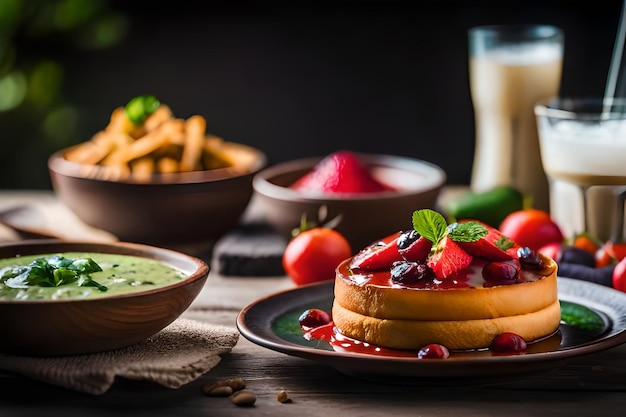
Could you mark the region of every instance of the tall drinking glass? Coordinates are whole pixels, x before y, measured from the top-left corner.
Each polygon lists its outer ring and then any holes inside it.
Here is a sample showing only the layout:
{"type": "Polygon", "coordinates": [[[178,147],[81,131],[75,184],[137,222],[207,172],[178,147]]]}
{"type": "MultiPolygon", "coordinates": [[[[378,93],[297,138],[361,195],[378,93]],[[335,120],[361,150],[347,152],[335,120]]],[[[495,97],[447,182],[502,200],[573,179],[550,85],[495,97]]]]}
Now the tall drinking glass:
{"type": "Polygon", "coordinates": [[[569,236],[582,232],[588,232],[603,240],[622,241],[624,228],[624,192],[626,188],[626,101],[622,99],[581,98],[577,99],[557,98],[537,103],[535,107],[543,165],[550,180],[550,194],[551,214],[569,236]]]}
{"type": "Polygon", "coordinates": [[[561,80],[564,37],[561,29],[547,25],[533,25],[511,26],[477,26],[469,30],[469,66],[470,90],[475,116],[475,148],[471,184],[472,191],[484,191],[499,185],[509,185],[515,187],[527,196],[533,197],[533,207],[549,210],[548,182],[542,166],[538,141],[536,120],[533,110],[535,102],[558,95],[561,80]]]}

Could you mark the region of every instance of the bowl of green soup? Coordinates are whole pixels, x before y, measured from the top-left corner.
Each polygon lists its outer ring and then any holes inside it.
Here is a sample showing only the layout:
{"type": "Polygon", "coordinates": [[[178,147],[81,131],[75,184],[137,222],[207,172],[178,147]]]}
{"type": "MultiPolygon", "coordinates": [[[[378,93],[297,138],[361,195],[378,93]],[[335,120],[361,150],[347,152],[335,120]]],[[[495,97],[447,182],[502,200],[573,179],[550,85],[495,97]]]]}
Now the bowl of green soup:
{"type": "Polygon", "coordinates": [[[123,242],[107,243],[82,243],[39,240],[0,245],[0,352],[29,356],[59,356],[92,353],[123,348],[140,342],[157,333],[178,318],[199,294],[209,274],[209,267],[203,260],[176,251],[140,244],[123,242]]]}

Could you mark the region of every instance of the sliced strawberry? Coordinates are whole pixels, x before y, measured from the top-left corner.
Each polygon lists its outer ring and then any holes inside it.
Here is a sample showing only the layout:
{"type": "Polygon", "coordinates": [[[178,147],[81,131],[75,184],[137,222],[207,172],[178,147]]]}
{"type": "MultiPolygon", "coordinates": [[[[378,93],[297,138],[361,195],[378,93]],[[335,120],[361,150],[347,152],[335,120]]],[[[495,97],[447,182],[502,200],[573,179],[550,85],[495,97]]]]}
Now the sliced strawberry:
{"type": "Polygon", "coordinates": [[[364,248],[354,256],[349,266],[354,269],[358,268],[370,271],[381,270],[387,270],[391,268],[394,262],[402,259],[397,246],[397,241],[402,232],[397,232],[364,248]]]}
{"type": "Polygon", "coordinates": [[[452,240],[446,235],[439,243],[434,254],[428,258],[427,263],[433,270],[438,279],[442,279],[449,276],[458,271],[468,267],[472,261],[473,257],[461,248],[456,242],[452,240]]]}
{"type": "Polygon", "coordinates": [[[497,229],[482,222],[471,220],[474,222],[484,226],[487,231],[487,235],[472,242],[466,242],[458,241],[457,244],[464,250],[471,255],[489,261],[506,261],[517,257],[517,250],[520,246],[505,236],[497,229]]]}
{"type": "Polygon", "coordinates": [[[392,190],[392,188],[380,182],[373,177],[367,166],[363,164],[355,153],[345,150],[341,150],[327,156],[317,163],[315,167],[308,173],[295,182],[291,187],[292,189],[301,190],[317,191],[329,193],[368,193],[392,190]]]}
{"type": "Polygon", "coordinates": [[[426,238],[418,235],[419,237],[405,248],[399,248],[399,252],[403,259],[410,261],[422,261],[426,259],[430,253],[432,246],[432,242],[426,238]]]}

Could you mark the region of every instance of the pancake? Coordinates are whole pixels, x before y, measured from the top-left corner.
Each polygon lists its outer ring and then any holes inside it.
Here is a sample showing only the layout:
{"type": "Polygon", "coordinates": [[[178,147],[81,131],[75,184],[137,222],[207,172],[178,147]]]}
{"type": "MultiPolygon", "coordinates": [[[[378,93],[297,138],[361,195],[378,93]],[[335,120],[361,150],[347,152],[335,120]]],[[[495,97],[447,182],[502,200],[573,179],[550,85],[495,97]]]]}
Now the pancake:
{"type": "Polygon", "coordinates": [[[549,336],[558,329],[560,322],[560,311],[557,288],[557,264],[551,259],[539,254],[542,267],[538,269],[522,269],[519,280],[516,284],[486,286],[481,274],[482,268],[487,262],[476,257],[467,269],[450,280],[435,281],[428,285],[406,286],[392,282],[390,271],[369,272],[350,268],[350,260],[344,261],[337,269],[332,316],[337,329],[346,336],[383,347],[402,349],[418,349],[430,343],[439,343],[451,349],[479,349],[488,347],[494,337],[503,332],[511,332],[517,334],[529,342],[549,336]]]}

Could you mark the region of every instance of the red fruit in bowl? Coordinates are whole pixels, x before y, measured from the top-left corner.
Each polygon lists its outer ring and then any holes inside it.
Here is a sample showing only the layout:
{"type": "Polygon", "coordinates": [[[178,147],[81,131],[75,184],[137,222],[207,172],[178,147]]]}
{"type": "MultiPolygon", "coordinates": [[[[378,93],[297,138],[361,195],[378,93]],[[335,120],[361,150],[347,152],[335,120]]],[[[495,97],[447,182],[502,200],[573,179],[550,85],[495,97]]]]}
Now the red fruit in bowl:
{"type": "Polygon", "coordinates": [[[327,156],[317,163],[315,167],[308,173],[296,181],[290,188],[301,191],[314,191],[328,193],[371,193],[392,190],[392,188],[382,183],[373,177],[366,165],[361,162],[355,153],[345,150],[341,150],[327,156]]]}

